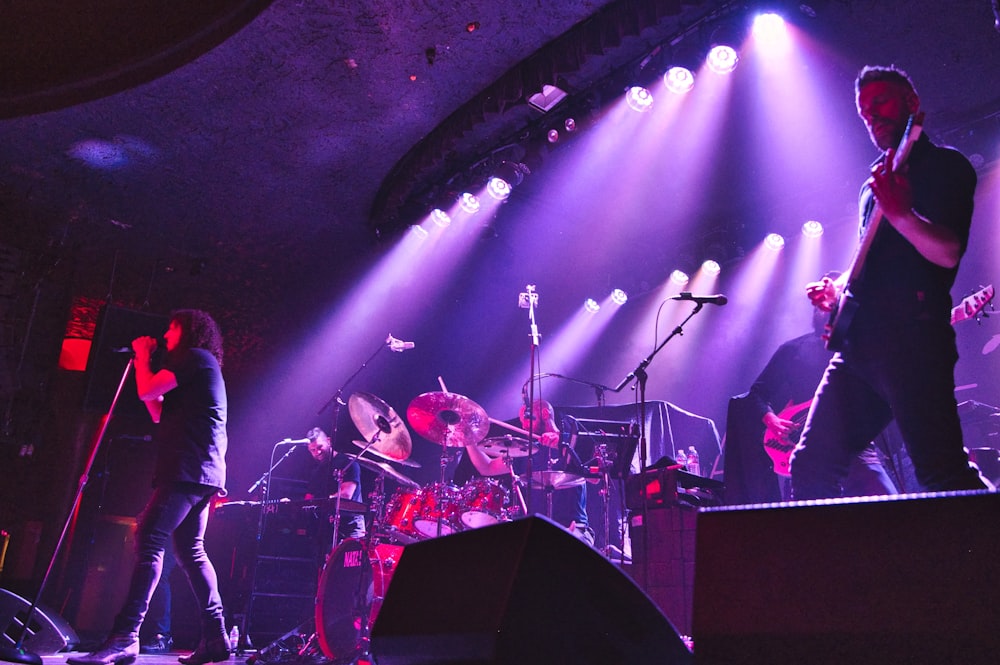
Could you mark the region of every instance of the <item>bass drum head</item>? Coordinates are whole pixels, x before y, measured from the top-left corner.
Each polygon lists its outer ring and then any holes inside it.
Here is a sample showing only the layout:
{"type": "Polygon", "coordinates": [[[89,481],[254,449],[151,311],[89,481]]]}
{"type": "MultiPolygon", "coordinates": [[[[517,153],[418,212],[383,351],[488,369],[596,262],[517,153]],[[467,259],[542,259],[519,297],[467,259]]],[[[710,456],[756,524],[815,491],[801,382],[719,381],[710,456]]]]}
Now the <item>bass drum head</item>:
{"type": "Polygon", "coordinates": [[[364,541],[346,538],[329,556],[321,576],[315,607],[315,620],[319,645],[324,655],[336,664],[352,662],[367,651],[365,639],[378,613],[393,570],[403,550],[402,546],[379,544],[369,551],[364,541]]]}

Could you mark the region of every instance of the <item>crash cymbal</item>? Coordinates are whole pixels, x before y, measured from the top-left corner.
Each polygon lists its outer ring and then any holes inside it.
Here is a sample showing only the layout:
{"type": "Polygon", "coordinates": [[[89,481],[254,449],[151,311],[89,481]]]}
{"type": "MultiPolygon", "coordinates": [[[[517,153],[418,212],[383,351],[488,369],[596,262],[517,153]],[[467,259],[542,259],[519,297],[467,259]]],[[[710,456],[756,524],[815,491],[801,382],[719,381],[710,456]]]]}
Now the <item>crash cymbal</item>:
{"type": "Polygon", "coordinates": [[[476,445],[487,454],[496,457],[504,456],[512,458],[526,457],[539,450],[539,445],[537,441],[532,441],[530,447],[528,440],[510,435],[485,438],[476,445]]]}
{"type": "Polygon", "coordinates": [[[477,444],[487,435],[490,425],[490,421],[484,409],[469,398],[455,393],[439,392],[423,393],[413,399],[407,408],[407,419],[416,432],[431,441],[447,447],[460,447],[477,444]]]}
{"type": "Polygon", "coordinates": [[[405,424],[395,411],[383,401],[370,393],[359,392],[351,395],[348,402],[350,416],[355,425],[367,442],[374,442],[369,450],[376,450],[385,458],[395,461],[405,460],[410,456],[412,444],[409,432],[405,424]]]}
{"type": "Polygon", "coordinates": [[[394,468],[388,463],[368,458],[362,456],[356,459],[360,465],[377,473],[386,475],[392,478],[402,485],[415,488],[421,488],[420,484],[401,473],[394,468]]]}
{"type": "Polygon", "coordinates": [[[374,446],[370,447],[368,445],[365,441],[353,440],[353,444],[365,452],[360,454],[370,454],[391,461],[395,462],[400,465],[412,468],[421,468],[421,464],[413,460],[408,459],[404,460],[396,460],[375,449],[374,446]]]}
{"type": "MultiPolygon", "coordinates": [[[[557,490],[583,485],[586,481],[586,477],[562,471],[550,471],[546,470],[531,473],[531,487],[546,490],[550,489],[557,490]]],[[[520,479],[526,482],[529,480],[526,473],[520,479]]]]}

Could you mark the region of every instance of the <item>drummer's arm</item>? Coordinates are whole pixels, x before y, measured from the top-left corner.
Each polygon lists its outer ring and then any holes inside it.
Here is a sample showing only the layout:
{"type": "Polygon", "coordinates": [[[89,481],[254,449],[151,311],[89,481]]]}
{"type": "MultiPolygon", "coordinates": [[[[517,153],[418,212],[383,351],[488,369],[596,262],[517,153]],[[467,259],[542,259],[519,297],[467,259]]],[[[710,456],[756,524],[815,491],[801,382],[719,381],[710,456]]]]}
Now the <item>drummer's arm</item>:
{"type": "Polygon", "coordinates": [[[351,481],[344,481],[340,486],[337,495],[343,499],[351,500],[358,486],[358,483],[351,481]]]}
{"type": "Polygon", "coordinates": [[[492,458],[487,455],[476,445],[465,445],[466,453],[478,473],[484,476],[493,476],[505,474],[509,472],[508,467],[505,461],[502,457],[492,458]]]}

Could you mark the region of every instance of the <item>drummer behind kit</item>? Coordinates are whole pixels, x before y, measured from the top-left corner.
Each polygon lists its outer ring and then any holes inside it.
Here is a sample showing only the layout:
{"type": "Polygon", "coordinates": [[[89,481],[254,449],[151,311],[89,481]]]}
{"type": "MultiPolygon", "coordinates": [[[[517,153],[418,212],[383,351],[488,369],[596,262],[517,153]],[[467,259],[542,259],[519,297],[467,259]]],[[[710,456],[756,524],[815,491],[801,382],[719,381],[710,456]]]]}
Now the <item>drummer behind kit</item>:
{"type": "MultiPolygon", "coordinates": [[[[330,512],[367,509],[372,523],[364,538],[347,538],[333,544],[322,570],[314,608],[315,633],[304,646],[296,644],[290,648],[283,641],[303,626],[258,652],[248,663],[258,660],[273,661],[291,652],[300,657],[318,650],[334,663],[351,663],[369,654],[368,636],[405,545],[513,520],[525,514],[524,501],[493,478],[477,476],[460,487],[446,481],[446,469],[457,451],[474,445],[491,458],[513,459],[526,457],[540,449],[538,443],[528,444],[528,432],[489,417],[472,399],[449,392],[424,393],[413,399],[406,410],[407,421],[419,435],[441,447],[439,480],[422,486],[396,467],[417,468],[419,464],[409,460],[413,443],[406,425],[393,408],[374,395],[358,392],[348,399],[349,414],[363,439],[352,442],[360,450],[353,455],[361,466],[375,473],[376,481],[367,507],[342,500],[323,505],[330,512]],[[488,437],[493,423],[515,433],[488,437]],[[387,480],[398,486],[385,502],[387,480]]],[[[549,491],[582,485],[589,479],[577,474],[539,469],[531,477],[519,478],[513,485],[517,493],[521,484],[549,491]]],[[[590,480],[595,481],[608,471],[609,464],[598,465],[590,480]]]]}

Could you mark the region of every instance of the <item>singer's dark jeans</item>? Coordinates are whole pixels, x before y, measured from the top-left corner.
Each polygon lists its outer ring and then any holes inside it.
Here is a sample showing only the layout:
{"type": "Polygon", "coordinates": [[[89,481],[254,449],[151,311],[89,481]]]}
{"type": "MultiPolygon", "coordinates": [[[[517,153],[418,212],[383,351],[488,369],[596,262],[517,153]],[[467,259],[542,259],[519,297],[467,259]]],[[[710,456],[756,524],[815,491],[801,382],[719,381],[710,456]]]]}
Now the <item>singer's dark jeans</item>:
{"type": "Polygon", "coordinates": [[[172,535],[177,561],[184,569],[201,611],[201,621],[203,636],[210,639],[224,629],[223,607],[218,588],[216,572],[205,552],[204,538],[208,517],[210,499],[218,488],[192,483],[177,482],[156,488],[150,500],[139,517],[136,538],[137,561],[133,570],[126,602],[114,621],[113,634],[122,635],[138,632],[148,610],[150,600],[161,576],[165,549],[172,535]]]}
{"type": "Polygon", "coordinates": [[[969,460],[965,449],[954,394],[954,367],[958,357],[954,330],[947,322],[912,321],[893,326],[873,327],[852,333],[848,348],[834,356],[819,386],[801,438],[792,458],[793,499],[836,498],[852,457],[862,451],[895,417],[919,482],[927,491],[946,491],[988,488],[987,484],[969,460]]]}

